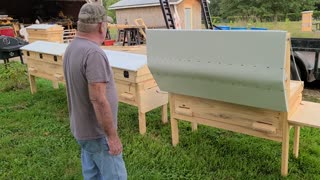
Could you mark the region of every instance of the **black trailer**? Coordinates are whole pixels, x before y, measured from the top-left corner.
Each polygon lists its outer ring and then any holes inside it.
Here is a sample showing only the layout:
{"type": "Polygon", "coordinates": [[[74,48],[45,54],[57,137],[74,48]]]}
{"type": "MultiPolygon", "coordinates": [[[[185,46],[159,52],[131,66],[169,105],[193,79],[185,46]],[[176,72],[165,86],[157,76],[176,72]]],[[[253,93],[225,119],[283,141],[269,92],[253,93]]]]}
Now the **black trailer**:
{"type": "Polygon", "coordinates": [[[320,80],[320,66],[319,61],[320,43],[320,39],[308,38],[291,38],[292,49],[291,50],[291,79],[296,80],[301,80],[305,82],[311,82],[316,80],[320,80]]]}

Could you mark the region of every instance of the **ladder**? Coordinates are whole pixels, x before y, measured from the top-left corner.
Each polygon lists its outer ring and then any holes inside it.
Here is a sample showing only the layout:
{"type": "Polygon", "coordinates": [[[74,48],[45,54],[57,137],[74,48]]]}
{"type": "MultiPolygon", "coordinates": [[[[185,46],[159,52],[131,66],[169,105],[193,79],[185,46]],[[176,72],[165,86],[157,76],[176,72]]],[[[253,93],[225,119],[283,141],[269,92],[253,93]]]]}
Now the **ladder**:
{"type": "Polygon", "coordinates": [[[171,11],[170,7],[169,0],[159,0],[160,2],[161,7],[165,21],[166,25],[168,29],[176,29],[173,17],[171,11]]]}
{"type": "Polygon", "coordinates": [[[204,19],[205,23],[206,29],[214,29],[214,27],[217,29],[221,30],[222,29],[212,24],[212,21],[209,9],[207,0],[201,0],[201,6],[204,19]]]}

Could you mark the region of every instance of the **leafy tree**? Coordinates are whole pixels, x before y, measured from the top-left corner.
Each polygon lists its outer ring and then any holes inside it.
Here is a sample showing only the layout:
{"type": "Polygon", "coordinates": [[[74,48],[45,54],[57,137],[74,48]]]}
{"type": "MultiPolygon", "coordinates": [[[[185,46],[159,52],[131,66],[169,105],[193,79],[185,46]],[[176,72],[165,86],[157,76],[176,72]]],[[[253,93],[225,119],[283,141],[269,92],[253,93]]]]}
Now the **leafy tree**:
{"type": "Polygon", "coordinates": [[[210,2],[209,7],[211,16],[219,16],[221,15],[220,10],[220,8],[221,0],[210,0],[210,2]]]}
{"type": "Polygon", "coordinates": [[[112,17],[114,20],[116,19],[115,10],[108,10],[109,7],[110,6],[119,1],[120,0],[103,0],[104,7],[107,9],[107,12],[108,16],[112,17]]]}
{"type": "Polygon", "coordinates": [[[245,17],[254,16],[261,17],[265,15],[273,15],[274,21],[277,21],[280,14],[295,13],[299,13],[305,10],[315,10],[317,2],[319,5],[320,0],[289,0],[291,1],[285,0],[221,0],[220,5],[220,12],[222,17],[233,16],[238,16],[245,17]]]}
{"type": "Polygon", "coordinates": [[[263,0],[221,0],[221,4],[220,5],[221,9],[221,13],[222,17],[233,16],[239,16],[248,18],[250,16],[258,16],[261,14],[265,13],[265,9],[261,7],[261,2],[262,4],[263,0]]]}

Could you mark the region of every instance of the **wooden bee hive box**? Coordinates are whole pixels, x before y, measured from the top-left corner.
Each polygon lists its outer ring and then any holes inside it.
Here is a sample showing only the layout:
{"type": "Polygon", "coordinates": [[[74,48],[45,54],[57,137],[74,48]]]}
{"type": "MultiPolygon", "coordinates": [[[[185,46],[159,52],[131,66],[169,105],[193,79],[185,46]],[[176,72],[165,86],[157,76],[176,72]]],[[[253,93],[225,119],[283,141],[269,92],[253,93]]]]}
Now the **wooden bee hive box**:
{"type": "Polygon", "coordinates": [[[24,57],[26,58],[27,62],[29,77],[31,92],[33,95],[37,90],[36,88],[35,77],[39,77],[53,81],[54,88],[58,88],[58,82],[63,83],[65,82],[64,78],[63,69],[63,55],[66,49],[67,44],[63,44],[43,41],[37,41],[21,48],[23,51],[24,57]]]}
{"type": "MultiPolygon", "coordinates": [[[[138,107],[139,115],[139,130],[142,135],[146,132],[146,119],[145,114],[150,111],[161,106],[162,106],[162,121],[167,124],[167,112],[168,94],[159,90],[159,88],[147,66],[146,56],[137,54],[127,53],[132,51],[125,48],[117,48],[118,51],[104,50],[108,58],[110,65],[112,68],[118,94],[119,101],[124,103],[138,107]]],[[[37,41],[21,48],[27,60],[31,92],[32,94],[37,91],[36,84],[36,77],[39,77],[53,81],[54,88],[58,88],[58,83],[65,83],[63,71],[63,55],[68,44],[53,43],[51,42],[37,41]]]]}
{"type": "Polygon", "coordinates": [[[151,73],[147,65],[146,55],[141,55],[122,52],[117,51],[105,50],[114,74],[119,100],[121,102],[132,105],[138,107],[139,115],[139,130],[142,135],[146,132],[146,124],[145,113],[162,106],[162,119],[163,123],[167,123],[167,112],[168,94],[165,92],[160,91],[160,90],[151,73]]]}
{"type": "Polygon", "coordinates": [[[63,43],[63,27],[59,25],[38,24],[35,24],[30,26],[29,26],[26,28],[29,35],[29,42],[31,43],[37,41],[46,41],[59,43],[63,43]]]}
{"type": "Polygon", "coordinates": [[[157,82],[162,90],[169,92],[172,135],[172,142],[174,146],[179,143],[178,120],[191,121],[193,131],[197,129],[197,125],[201,124],[245,134],[276,141],[282,143],[282,155],[281,172],[284,177],[288,172],[288,158],[290,125],[294,126],[295,131],[294,148],[294,155],[298,158],[300,125],[315,127],[320,127],[320,115],[315,110],[320,108],[319,104],[302,101],[303,82],[290,81],[290,36],[283,31],[191,31],[149,30],[147,34],[148,65],[157,82]],[[312,115],[304,116],[310,106],[312,115]],[[192,45],[197,43],[197,49],[192,45]],[[310,120],[311,116],[315,121],[310,120]]]}

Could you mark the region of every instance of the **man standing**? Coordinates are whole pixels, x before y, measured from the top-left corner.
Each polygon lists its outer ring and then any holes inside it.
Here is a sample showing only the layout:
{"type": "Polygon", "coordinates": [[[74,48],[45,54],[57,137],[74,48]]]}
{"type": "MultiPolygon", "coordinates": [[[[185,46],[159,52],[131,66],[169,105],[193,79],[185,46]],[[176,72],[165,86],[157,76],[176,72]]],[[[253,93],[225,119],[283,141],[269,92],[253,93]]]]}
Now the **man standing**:
{"type": "Polygon", "coordinates": [[[127,179],[127,174],[124,162],[122,158],[122,144],[117,132],[117,121],[118,101],[113,74],[106,55],[99,46],[105,40],[107,16],[104,7],[96,4],[84,4],[79,13],[77,35],[68,47],[64,55],[64,73],[66,81],[71,131],[81,147],[82,172],[85,179],[106,179],[110,180],[127,179]]]}

